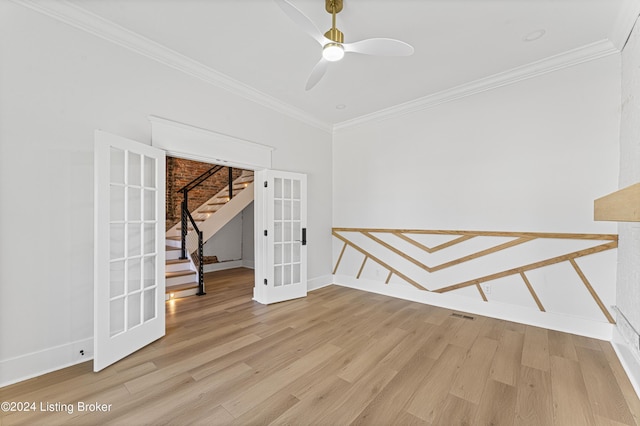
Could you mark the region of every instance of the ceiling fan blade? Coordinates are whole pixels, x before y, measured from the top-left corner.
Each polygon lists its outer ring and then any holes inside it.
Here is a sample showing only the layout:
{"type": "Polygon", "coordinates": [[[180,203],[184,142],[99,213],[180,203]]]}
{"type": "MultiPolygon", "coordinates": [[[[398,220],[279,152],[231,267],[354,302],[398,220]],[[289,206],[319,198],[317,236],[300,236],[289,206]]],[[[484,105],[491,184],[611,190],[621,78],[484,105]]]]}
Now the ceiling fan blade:
{"type": "Polygon", "coordinates": [[[371,38],[352,43],[348,43],[343,45],[345,52],[359,53],[361,54],[381,56],[411,56],[414,52],[414,48],[409,44],[399,40],[384,38],[371,38]]]}
{"type": "Polygon", "coordinates": [[[274,0],[287,16],[303,30],[322,45],[325,45],[324,37],[312,21],[296,7],[287,0],[274,0]]]}
{"type": "Polygon", "coordinates": [[[322,57],[319,62],[315,65],[308,79],[305,88],[306,92],[311,89],[319,82],[326,72],[329,62],[322,57]]]}

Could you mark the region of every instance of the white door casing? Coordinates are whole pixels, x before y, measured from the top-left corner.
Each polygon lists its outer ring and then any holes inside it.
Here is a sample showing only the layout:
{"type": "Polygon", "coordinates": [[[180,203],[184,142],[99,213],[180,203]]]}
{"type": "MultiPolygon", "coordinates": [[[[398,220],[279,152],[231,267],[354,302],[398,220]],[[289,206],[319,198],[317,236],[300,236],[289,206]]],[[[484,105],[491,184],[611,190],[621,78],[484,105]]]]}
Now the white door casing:
{"type": "Polygon", "coordinates": [[[95,134],[95,174],[94,189],[95,193],[94,258],[94,371],[98,371],[165,335],[165,252],[164,248],[165,184],[165,152],[159,149],[98,130],[95,134]]]}
{"type": "Polygon", "coordinates": [[[254,300],[264,304],[274,303],[307,296],[307,250],[306,239],[307,217],[307,177],[303,174],[272,170],[255,171],[255,226],[256,268],[254,294],[254,300]],[[262,255],[258,256],[259,251],[262,255]]]}

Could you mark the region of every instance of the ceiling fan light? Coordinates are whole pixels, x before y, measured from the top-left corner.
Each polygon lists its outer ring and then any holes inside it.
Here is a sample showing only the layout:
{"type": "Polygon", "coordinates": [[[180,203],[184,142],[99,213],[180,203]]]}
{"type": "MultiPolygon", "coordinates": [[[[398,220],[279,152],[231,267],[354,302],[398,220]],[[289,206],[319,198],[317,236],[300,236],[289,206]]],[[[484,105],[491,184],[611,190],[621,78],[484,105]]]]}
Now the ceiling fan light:
{"type": "Polygon", "coordinates": [[[324,46],[322,55],[325,60],[332,62],[338,61],[342,59],[345,55],[344,48],[341,43],[328,43],[324,46]]]}

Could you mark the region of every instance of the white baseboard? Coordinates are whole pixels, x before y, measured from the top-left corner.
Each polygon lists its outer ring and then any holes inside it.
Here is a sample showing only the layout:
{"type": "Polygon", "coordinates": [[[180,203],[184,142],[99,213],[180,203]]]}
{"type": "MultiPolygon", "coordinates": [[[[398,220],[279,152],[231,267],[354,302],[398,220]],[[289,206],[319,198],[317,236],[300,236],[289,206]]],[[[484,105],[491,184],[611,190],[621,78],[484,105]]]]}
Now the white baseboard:
{"type": "Polygon", "coordinates": [[[389,285],[383,283],[365,279],[357,279],[351,276],[335,275],[333,280],[334,284],[389,296],[454,310],[510,321],[570,333],[607,341],[611,341],[614,326],[608,323],[593,321],[587,319],[570,316],[538,311],[520,306],[512,305],[496,302],[489,303],[464,297],[457,296],[450,294],[443,294],[419,290],[409,285],[405,286],[389,285]]]}
{"type": "Polygon", "coordinates": [[[616,327],[614,327],[613,334],[612,345],[638,397],[640,398],[640,360],[637,358],[629,347],[629,344],[616,327]]]}
{"type": "Polygon", "coordinates": [[[237,268],[244,266],[242,260],[235,260],[231,261],[225,261],[209,264],[205,264],[203,267],[205,273],[218,271],[237,268]]]}
{"type": "Polygon", "coordinates": [[[243,259],[242,262],[242,267],[250,269],[255,269],[255,264],[254,260],[252,260],[246,259],[248,260],[243,259]]]}
{"type": "Polygon", "coordinates": [[[93,337],[81,340],[11,358],[0,361],[0,388],[54,371],[91,360],[93,359],[93,337]],[[84,351],[84,355],[80,355],[80,351],[84,351]]]}
{"type": "Polygon", "coordinates": [[[316,290],[327,286],[333,284],[333,275],[327,275],[319,277],[308,279],[307,284],[307,290],[310,291],[316,290]]]}

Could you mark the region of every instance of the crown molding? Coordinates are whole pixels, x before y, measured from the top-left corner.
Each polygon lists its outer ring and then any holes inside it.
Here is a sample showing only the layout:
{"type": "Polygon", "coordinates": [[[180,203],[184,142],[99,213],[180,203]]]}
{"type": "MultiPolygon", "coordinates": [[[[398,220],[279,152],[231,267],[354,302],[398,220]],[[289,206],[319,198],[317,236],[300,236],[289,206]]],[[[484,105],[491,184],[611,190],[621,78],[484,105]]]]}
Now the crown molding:
{"type": "Polygon", "coordinates": [[[9,0],[15,3],[41,13],[168,66],[301,122],[329,133],[343,130],[374,121],[380,121],[400,116],[432,107],[468,96],[515,83],[524,80],[620,52],[626,41],[640,11],[640,0],[628,0],[621,9],[610,40],[606,39],[531,63],[397,105],[332,125],[316,118],[303,110],[272,97],[186,56],[90,12],[66,0],[9,0]]]}
{"type": "Polygon", "coordinates": [[[36,11],[125,48],[180,71],[239,96],[304,123],[329,133],[333,130],[331,124],[321,121],[302,110],[255,89],[205,65],[152,40],[92,13],[65,0],[48,1],[44,0],[10,0],[15,3],[36,11]]]}
{"type": "Polygon", "coordinates": [[[333,126],[334,132],[354,127],[374,121],[380,121],[419,111],[468,96],[487,91],[528,79],[621,52],[607,39],[590,44],[519,67],[467,83],[417,99],[355,118],[338,123],[333,126]]]}

